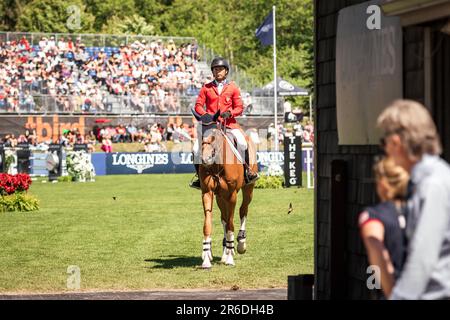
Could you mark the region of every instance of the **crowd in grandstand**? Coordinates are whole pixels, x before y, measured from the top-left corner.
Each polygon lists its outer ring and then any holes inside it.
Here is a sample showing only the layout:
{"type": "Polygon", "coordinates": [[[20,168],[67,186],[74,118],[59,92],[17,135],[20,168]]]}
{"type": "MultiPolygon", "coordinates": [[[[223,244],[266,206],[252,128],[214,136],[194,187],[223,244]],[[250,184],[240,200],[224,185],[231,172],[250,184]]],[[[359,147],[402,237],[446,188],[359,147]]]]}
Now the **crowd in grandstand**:
{"type": "Polygon", "coordinates": [[[155,40],[148,43],[144,40],[126,44],[122,43],[117,47],[86,47],[79,38],[74,41],[70,38],[41,37],[38,45],[31,45],[25,37],[17,41],[8,41],[0,44],[0,112],[32,112],[44,102],[35,99],[52,99],[50,104],[58,109],[48,111],[82,112],[111,111],[114,103],[119,103],[129,109],[139,112],[177,112],[180,106],[179,96],[185,93],[196,94],[204,82],[203,75],[196,70],[196,62],[198,58],[198,48],[195,42],[182,44],[177,46],[172,39],[165,43],[161,40],[155,40]]]}

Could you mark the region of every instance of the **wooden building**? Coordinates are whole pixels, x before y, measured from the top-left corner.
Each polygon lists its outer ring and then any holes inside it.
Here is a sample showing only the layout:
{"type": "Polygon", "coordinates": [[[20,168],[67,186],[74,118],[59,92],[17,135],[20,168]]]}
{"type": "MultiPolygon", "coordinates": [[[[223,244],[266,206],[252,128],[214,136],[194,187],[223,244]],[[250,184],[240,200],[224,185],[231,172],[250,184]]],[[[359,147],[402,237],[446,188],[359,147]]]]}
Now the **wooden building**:
{"type": "MultiPolygon", "coordinates": [[[[372,171],[373,157],[381,152],[374,138],[369,138],[368,142],[346,143],[347,139],[340,136],[339,127],[348,128],[361,122],[365,126],[373,125],[376,118],[375,114],[356,121],[351,117],[338,123],[338,116],[346,106],[338,103],[340,93],[335,89],[345,87],[345,83],[336,83],[343,80],[337,72],[341,67],[337,58],[337,39],[340,35],[345,40],[345,34],[338,35],[338,21],[345,16],[342,11],[356,5],[368,7],[376,3],[384,17],[396,17],[399,22],[400,39],[395,39],[396,45],[400,45],[401,53],[392,57],[401,62],[401,73],[399,79],[402,91],[397,98],[410,98],[421,102],[429,108],[439,129],[444,148],[443,157],[450,162],[450,0],[401,0],[381,1],[343,0],[315,0],[315,90],[316,156],[315,233],[315,279],[314,294],[316,299],[368,299],[374,296],[367,286],[367,280],[372,273],[367,273],[367,260],[365,250],[360,238],[357,222],[358,213],[366,206],[375,203],[376,199],[372,171]]],[[[363,86],[371,86],[361,74],[352,74],[356,81],[360,81],[363,86]]],[[[351,50],[349,54],[358,64],[357,49],[354,57],[351,50]]],[[[372,11],[368,10],[367,19],[371,16],[372,11]]],[[[349,92],[356,95],[361,92],[349,92]]],[[[368,56],[374,52],[367,52],[368,56]]]]}

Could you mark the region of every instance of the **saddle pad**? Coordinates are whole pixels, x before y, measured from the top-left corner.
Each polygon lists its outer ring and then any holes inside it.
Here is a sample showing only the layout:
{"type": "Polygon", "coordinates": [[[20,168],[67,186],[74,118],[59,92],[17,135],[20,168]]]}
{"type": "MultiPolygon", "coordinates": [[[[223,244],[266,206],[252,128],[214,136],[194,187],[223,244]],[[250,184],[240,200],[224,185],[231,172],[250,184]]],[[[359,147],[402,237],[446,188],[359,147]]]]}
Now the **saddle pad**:
{"type": "Polygon", "coordinates": [[[230,147],[230,148],[236,157],[239,162],[244,163],[244,162],[238,150],[237,149],[237,144],[236,140],[234,136],[231,132],[227,132],[226,134],[222,131],[220,131],[225,138],[230,147]],[[231,136],[232,138],[228,137],[231,136]]]}
{"type": "Polygon", "coordinates": [[[233,144],[233,145],[237,150],[237,140],[235,136],[233,135],[231,131],[227,131],[226,134],[228,138],[233,144]]]}

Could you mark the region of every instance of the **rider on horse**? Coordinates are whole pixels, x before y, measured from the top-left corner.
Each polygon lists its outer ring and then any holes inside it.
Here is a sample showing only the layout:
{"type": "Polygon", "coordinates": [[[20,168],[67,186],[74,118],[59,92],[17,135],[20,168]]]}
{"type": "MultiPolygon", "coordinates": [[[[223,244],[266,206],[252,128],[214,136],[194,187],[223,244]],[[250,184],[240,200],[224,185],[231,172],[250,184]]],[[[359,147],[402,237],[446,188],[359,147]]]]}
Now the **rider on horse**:
{"type": "MultiPolygon", "coordinates": [[[[229,72],[229,64],[223,57],[215,57],[211,64],[211,70],[215,80],[204,85],[200,92],[195,105],[195,112],[201,116],[207,113],[213,115],[220,110],[220,115],[219,120],[221,124],[226,126],[236,139],[238,146],[238,150],[245,150],[244,164],[245,179],[247,184],[254,183],[259,177],[257,173],[252,171],[249,166],[249,153],[246,139],[235,118],[243,113],[243,102],[242,102],[239,89],[234,82],[230,82],[226,78],[229,72]],[[206,104],[206,110],[203,108],[206,104]]],[[[198,178],[199,164],[197,160],[201,149],[201,142],[198,142],[202,135],[198,135],[199,137],[195,143],[193,148],[194,156],[194,164],[198,178]]],[[[197,179],[190,184],[191,187],[200,189],[200,181],[197,179]]]]}

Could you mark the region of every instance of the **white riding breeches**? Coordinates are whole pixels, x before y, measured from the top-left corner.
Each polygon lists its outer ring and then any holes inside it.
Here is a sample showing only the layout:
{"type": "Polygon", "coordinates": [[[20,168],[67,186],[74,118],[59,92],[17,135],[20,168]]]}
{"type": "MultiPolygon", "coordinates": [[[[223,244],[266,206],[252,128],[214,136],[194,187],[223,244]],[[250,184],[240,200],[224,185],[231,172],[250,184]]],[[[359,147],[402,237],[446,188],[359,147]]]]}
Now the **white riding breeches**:
{"type": "Polygon", "coordinates": [[[246,150],[248,146],[247,147],[247,142],[244,135],[240,129],[232,129],[230,130],[237,141],[237,146],[239,151],[241,152],[246,150]]]}

